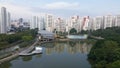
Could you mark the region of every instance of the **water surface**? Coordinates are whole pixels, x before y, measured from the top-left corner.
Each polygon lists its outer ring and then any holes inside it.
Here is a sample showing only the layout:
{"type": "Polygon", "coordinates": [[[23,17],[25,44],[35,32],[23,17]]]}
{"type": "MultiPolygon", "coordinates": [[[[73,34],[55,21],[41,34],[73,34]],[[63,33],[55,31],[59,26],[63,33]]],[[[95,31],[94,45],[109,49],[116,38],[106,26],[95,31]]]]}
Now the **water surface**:
{"type": "Polygon", "coordinates": [[[91,44],[88,44],[84,42],[79,41],[75,42],[77,41],[70,41],[72,42],[68,41],[70,42],[66,41],[68,42],[62,42],[46,43],[41,45],[37,45],[37,46],[41,46],[43,48],[43,52],[44,53],[30,56],[21,56],[9,62],[3,63],[5,64],[0,65],[0,68],[91,68],[91,66],[87,59],[87,55],[89,52],[92,46],[91,44]]]}

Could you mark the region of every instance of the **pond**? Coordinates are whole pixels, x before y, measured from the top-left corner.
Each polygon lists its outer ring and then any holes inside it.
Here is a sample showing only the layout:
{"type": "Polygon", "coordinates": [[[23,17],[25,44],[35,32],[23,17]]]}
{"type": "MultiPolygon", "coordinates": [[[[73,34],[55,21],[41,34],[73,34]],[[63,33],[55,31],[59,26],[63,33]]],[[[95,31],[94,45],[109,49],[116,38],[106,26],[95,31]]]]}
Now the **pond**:
{"type": "Polygon", "coordinates": [[[87,59],[87,54],[89,53],[92,46],[92,44],[84,43],[86,42],[76,41],[68,41],[64,42],[56,42],[46,43],[39,45],[35,45],[37,46],[41,46],[43,48],[42,53],[43,54],[39,54],[30,56],[21,56],[14,59],[1,65],[0,64],[0,68],[91,68],[91,66],[88,60],[87,59]]]}

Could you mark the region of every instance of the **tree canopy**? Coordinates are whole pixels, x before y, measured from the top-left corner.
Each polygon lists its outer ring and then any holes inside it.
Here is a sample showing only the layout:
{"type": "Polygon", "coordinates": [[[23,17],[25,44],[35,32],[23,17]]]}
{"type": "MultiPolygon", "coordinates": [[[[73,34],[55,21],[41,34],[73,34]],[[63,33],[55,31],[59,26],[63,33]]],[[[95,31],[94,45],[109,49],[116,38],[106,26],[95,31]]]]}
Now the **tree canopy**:
{"type": "Polygon", "coordinates": [[[93,62],[91,62],[93,68],[118,68],[120,66],[119,62],[120,64],[120,27],[112,27],[110,28],[104,29],[100,29],[92,32],[92,35],[96,36],[100,36],[106,39],[102,40],[97,40],[96,44],[93,46],[89,54],[88,55],[88,59],[93,62]]]}
{"type": "Polygon", "coordinates": [[[74,28],[70,29],[70,32],[68,33],[72,34],[76,34],[77,32],[78,31],[74,28]]]}
{"type": "Polygon", "coordinates": [[[29,41],[36,37],[38,29],[31,29],[33,30],[28,30],[17,32],[14,34],[0,34],[0,49],[4,48],[9,46],[9,44],[22,40],[20,41],[29,41]]]}

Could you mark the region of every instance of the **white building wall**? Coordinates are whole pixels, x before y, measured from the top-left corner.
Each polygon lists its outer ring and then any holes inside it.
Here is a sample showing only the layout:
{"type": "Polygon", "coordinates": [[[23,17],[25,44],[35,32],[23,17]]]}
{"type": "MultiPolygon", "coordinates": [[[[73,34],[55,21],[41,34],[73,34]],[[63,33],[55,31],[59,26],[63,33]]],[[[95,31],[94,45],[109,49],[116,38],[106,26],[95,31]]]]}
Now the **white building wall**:
{"type": "Polygon", "coordinates": [[[30,29],[33,29],[38,28],[39,18],[37,16],[33,16],[30,24],[30,29]]]}
{"type": "Polygon", "coordinates": [[[120,26],[120,15],[117,15],[116,17],[115,26],[120,26]]]}
{"type": "Polygon", "coordinates": [[[1,17],[1,11],[0,14],[0,33],[1,35],[1,31],[2,27],[1,29],[2,24],[1,26],[2,22],[1,17]]]}
{"type": "Polygon", "coordinates": [[[9,31],[11,26],[10,23],[11,25],[11,17],[9,11],[7,14],[7,31],[9,31]]]}
{"type": "Polygon", "coordinates": [[[2,7],[1,10],[1,24],[0,22],[1,32],[0,33],[7,33],[7,12],[5,7],[2,7]]]}
{"type": "Polygon", "coordinates": [[[45,16],[46,20],[45,18],[45,24],[46,30],[52,32],[54,28],[53,27],[54,23],[54,19],[53,15],[49,14],[46,14],[46,18],[45,16]]]}
{"type": "Polygon", "coordinates": [[[114,16],[108,15],[106,16],[104,16],[104,29],[108,27],[112,27],[113,17],[114,16]]]}
{"type": "Polygon", "coordinates": [[[101,29],[102,24],[103,20],[101,16],[97,16],[96,18],[95,16],[94,23],[94,30],[101,29]]]}
{"type": "Polygon", "coordinates": [[[89,22],[89,18],[87,17],[85,17],[83,28],[83,30],[86,30],[84,31],[88,30],[89,22]]]}
{"type": "Polygon", "coordinates": [[[93,18],[90,18],[89,21],[89,25],[88,23],[89,27],[88,25],[88,30],[93,30],[94,28],[93,27],[94,23],[93,18]]]}

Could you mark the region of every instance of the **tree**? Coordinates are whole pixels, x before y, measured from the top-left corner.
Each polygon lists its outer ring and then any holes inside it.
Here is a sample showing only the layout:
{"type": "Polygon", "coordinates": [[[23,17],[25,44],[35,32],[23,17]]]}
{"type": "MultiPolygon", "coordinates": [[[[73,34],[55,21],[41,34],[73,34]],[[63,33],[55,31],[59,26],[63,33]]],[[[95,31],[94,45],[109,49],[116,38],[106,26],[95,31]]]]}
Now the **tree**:
{"type": "Polygon", "coordinates": [[[24,41],[30,41],[34,38],[31,36],[23,36],[22,39],[24,41]]]}
{"type": "Polygon", "coordinates": [[[92,48],[89,54],[88,55],[88,59],[92,61],[91,63],[94,68],[116,68],[120,67],[120,27],[108,27],[110,28],[102,29],[101,31],[101,29],[93,31],[92,34],[92,35],[96,36],[100,36],[104,38],[104,40],[98,40],[94,46],[92,48]],[[105,63],[102,62],[104,61],[105,63]]]}
{"type": "Polygon", "coordinates": [[[109,63],[113,62],[119,59],[120,59],[120,55],[119,57],[120,53],[119,54],[120,50],[120,49],[116,49],[119,47],[117,42],[109,40],[105,40],[102,42],[103,41],[98,41],[94,47],[93,45],[93,47],[88,55],[88,59],[93,60],[94,60],[93,67],[95,64],[96,68],[98,66],[99,67],[101,65],[105,66],[109,63]],[[104,65],[99,62],[103,61],[107,63],[105,64],[104,65]]]}
{"type": "Polygon", "coordinates": [[[69,33],[72,34],[76,34],[77,32],[78,31],[74,28],[72,28],[69,33]]]}
{"type": "Polygon", "coordinates": [[[120,60],[118,60],[112,63],[108,64],[106,68],[119,68],[120,66],[120,60]]]}

